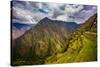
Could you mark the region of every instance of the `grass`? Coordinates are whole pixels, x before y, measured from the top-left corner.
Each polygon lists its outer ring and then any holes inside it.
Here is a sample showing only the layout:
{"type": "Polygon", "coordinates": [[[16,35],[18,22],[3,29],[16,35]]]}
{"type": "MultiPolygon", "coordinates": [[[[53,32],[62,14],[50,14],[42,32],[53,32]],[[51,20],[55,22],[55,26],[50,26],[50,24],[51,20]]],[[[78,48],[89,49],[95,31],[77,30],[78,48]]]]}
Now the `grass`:
{"type": "MultiPolygon", "coordinates": [[[[97,59],[97,42],[94,40],[90,38],[83,35],[80,36],[82,37],[79,37],[71,43],[71,45],[66,52],[57,54],[49,57],[45,60],[45,64],[51,64],[58,63],[62,63],[77,62],[81,62],[96,61],[97,59]]],[[[88,36],[90,34],[92,34],[91,38],[93,35],[93,37],[97,34],[95,33],[88,32],[88,36]]]]}
{"type": "Polygon", "coordinates": [[[84,43],[83,41],[84,47],[83,48],[79,53],[75,60],[75,62],[89,61],[96,61],[97,59],[96,60],[97,56],[97,42],[92,40],[93,39],[88,38],[84,36],[83,35],[84,39],[83,37],[84,43]]]}

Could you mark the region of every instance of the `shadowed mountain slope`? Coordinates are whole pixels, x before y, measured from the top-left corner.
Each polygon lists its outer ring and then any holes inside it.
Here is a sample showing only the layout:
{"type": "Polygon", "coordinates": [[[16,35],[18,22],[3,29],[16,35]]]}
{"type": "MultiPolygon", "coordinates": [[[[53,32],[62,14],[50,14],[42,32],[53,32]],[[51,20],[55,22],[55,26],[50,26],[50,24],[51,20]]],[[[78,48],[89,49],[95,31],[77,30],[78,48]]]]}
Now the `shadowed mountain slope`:
{"type": "Polygon", "coordinates": [[[91,61],[95,61],[97,57],[96,50],[97,46],[96,48],[97,39],[96,41],[97,36],[96,27],[96,22],[98,21],[94,20],[98,17],[97,16],[96,14],[91,17],[84,23],[80,25],[77,24],[73,22],[65,22],[56,20],[52,20],[47,18],[42,19],[37,25],[33,27],[22,35],[22,36],[12,41],[12,65],[35,64],[42,64],[61,63],[74,62],[91,61]]]}

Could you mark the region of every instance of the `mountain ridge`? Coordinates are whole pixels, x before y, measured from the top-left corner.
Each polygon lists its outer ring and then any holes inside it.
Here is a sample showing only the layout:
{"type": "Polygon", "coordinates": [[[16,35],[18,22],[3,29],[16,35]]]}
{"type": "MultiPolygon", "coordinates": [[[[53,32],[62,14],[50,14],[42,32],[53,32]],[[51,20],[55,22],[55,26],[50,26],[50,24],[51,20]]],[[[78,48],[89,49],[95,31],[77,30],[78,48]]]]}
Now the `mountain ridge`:
{"type": "Polygon", "coordinates": [[[96,17],[96,15],[94,15],[88,19],[84,24],[75,27],[74,30],[69,28],[66,23],[63,22],[59,23],[58,22],[53,20],[53,22],[51,23],[52,20],[48,19],[45,18],[40,21],[37,25],[33,27],[25,33],[20,37],[12,42],[12,65],[17,65],[22,64],[20,65],[27,64],[43,64],[58,63],[75,62],[88,61],[95,61],[97,60],[96,53],[96,35],[97,37],[96,30],[96,26],[94,24],[96,17]],[[79,58],[82,58],[80,61],[79,58]],[[85,45],[86,44],[88,45],[85,45]],[[82,55],[84,56],[81,56],[82,55]],[[90,56],[92,57],[89,57],[90,56]]]}

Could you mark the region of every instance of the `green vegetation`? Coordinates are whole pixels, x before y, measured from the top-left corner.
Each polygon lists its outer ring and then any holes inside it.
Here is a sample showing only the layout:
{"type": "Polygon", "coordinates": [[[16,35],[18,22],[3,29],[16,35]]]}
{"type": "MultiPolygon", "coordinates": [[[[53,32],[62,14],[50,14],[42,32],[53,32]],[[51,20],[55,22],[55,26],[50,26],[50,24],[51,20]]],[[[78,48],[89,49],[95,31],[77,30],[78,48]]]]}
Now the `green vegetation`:
{"type": "Polygon", "coordinates": [[[35,27],[26,32],[24,35],[17,39],[13,41],[12,48],[12,65],[19,65],[34,64],[51,64],[64,63],[81,62],[96,61],[97,59],[97,35],[96,26],[97,28],[95,21],[96,23],[96,18],[97,18],[96,14],[94,15],[88,19],[85,23],[81,24],[80,24],[79,28],[78,28],[74,31],[73,32],[69,32],[65,27],[60,26],[56,24],[46,24],[46,26],[44,25],[39,24],[35,27]]]}
{"type": "Polygon", "coordinates": [[[93,40],[92,39],[87,37],[83,35],[82,34],[79,38],[78,36],[78,39],[70,43],[71,47],[70,45],[67,51],[63,53],[59,53],[59,54],[48,57],[45,62],[46,64],[57,63],[62,63],[77,62],[81,62],[92,61],[96,61],[97,59],[97,42],[93,40]]]}

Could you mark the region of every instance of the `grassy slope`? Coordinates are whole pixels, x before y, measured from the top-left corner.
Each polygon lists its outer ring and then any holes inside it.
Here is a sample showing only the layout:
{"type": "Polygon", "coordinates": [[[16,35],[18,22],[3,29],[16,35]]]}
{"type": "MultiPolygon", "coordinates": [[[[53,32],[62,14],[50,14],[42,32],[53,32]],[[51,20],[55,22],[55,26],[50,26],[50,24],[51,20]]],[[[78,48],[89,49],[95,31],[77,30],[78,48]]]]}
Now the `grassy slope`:
{"type": "Polygon", "coordinates": [[[46,59],[45,64],[57,63],[61,63],[76,62],[81,62],[92,61],[96,61],[97,59],[97,52],[96,54],[97,50],[97,42],[94,40],[92,39],[97,39],[93,37],[96,36],[96,33],[88,32],[88,34],[87,33],[86,31],[85,34],[82,35],[75,40],[71,43],[70,42],[71,47],[70,45],[68,49],[66,52],[59,54],[51,56],[46,59]],[[84,35],[90,35],[92,36],[90,37],[88,37],[84,35]]]}
{"type": "Polygon", "coordinates": [[[55,28],[54,24],[52,28],[52,26],[48,27],[48,31],[45,31],[43,27],[41,28],[40,27],[35,30],[37,31],[33,30],[31,31],[33,32],[29,32],[25,35],[21,37],[23,38],[17,39],[15,43],[17,43],[18,49],[16,46],[15,52],[13,54],[14,56],[13,57],[15,58],[13,62],[13,65],[17,65],[32,64],[44,64],[61,63],[78,62],[95,61],[97,60],[97,33],[92,32],[88,32],[91,31],[90,29],[92,29],[91,26],[90,22],[92,22],[90,18],[88,22],[87,20],[86,23],[81,25],[80,28],[71,34],[71,38],[70,35],[68,38],[68,35],[67,30],[65,33],[65,29],[61,28],[59,28],[59,26],[55,28]],[[90,30],[88,31],[86,30],[90,30]],[[50,31],[52,32],[49,32],[50,31]],[[34,32],[36,33],[33,33],[34,32]],[[40,34],[37,34],[38,33],[40,34]]]}

